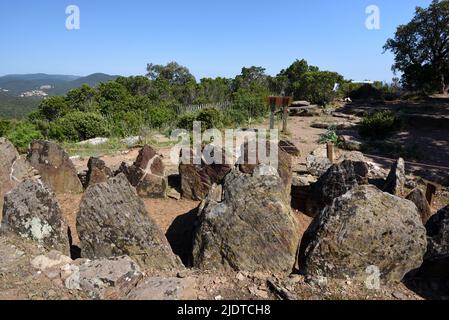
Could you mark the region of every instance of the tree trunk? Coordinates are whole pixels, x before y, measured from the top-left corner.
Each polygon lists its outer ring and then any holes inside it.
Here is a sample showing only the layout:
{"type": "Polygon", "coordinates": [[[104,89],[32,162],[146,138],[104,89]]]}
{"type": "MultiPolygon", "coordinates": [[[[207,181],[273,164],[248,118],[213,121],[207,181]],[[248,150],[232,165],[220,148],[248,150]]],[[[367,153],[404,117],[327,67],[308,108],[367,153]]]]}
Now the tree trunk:
{"type": "Polygon", "coordinates": [[[446,84],[446,81],[445,76],[442,72],[441,77],[442,92],[445,96],[446,95],[449,93],[449,84],[446,84]]]}

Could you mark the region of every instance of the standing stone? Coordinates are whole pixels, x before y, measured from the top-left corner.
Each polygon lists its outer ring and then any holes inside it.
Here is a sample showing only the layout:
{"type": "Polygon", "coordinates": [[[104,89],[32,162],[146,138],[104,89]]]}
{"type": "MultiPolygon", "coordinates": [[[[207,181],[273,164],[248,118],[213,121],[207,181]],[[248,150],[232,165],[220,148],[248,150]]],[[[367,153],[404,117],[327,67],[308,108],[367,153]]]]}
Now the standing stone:
{"type": "MultiPolygon", "coordinates": [[[[426,260],[435,260],[446,256],[449,260],[449,205],[444,208],[440,210],[433,216],[429,220],[426,225],[428,239],[429,241],[428,250],[426,254],[426,260]]],[[[449,270],[447,274],[449,278],[449,270]]]]}
{"type": "Polygon", "coordinates": [[[264,176],[253,176],[233,170],[225,178],[223,188],[222,202],[218,202],[208,198],[200,208],[199,219],[199,226],[195,233],[193,255],[194,266],[204,270],[228,270],[253,272],[260,271],[287,274],[293,270],[299,239],[298,223],[295,216],[291,210],[288,198],[284,191],[283,181],[278,175],[264,176]]]}
{"type": "Polygon", "coordinates": [[[406,181],[405,168],[405,163],[403,158],[399,158],[393,165],[388,176],[385,184],[383,188],[383,192],[384,191],[394,195],[401,197],[405,195],[404,192],[404,186],[406,181]]]}
{"type": "MultiPolygon", "coordinates": [[[[225,176],[232,170],[232,166],[225,163],[225,150],[222,151],[223,159],[222,164],[215,164],[217,163],[207,164],[203,157],[201,160],[201,164],[181,163],[179,166],[179,172],[181,180],[181,189],[182,197],[193,200],[200,201],[205,199],[214,184],[221,184],[225,176]]],[[[192,159],[193,151],[190,149],[190,159],[192,159]]]]}
{"type": "MultiPolygon", "coordinates": [[[[284,187],[285,192],[289,197],[291,193],[292,177],[293,176],[292,169],[292,156],[288,152],[284,151],[290,143],[281,140],[278,145],[278,166],[277,170],[282,180],[284,187]]],[[[254,143],[246,142],[241,147],[241,157],[238,162],[240,171],[247,174],[252,174],[257,166],[262,164],[269,165],[269,163],[264,163],[259,157],[258,142],[254,143]],[[249,155],[254,155],[255,159],[255,163],[250,163],[251,159],[249,155]]],[[[266,146],[266,155],[269,157],[271,150],[271,146],[269,141],[267,141],[266,146]]]]}
{"type": "Polygon", "coordinates": [[[106,165],[104,161],[98,158],[92,157],[91,157],[88,162],[88,169],[86,177],[86,181],[85,188],[89,187],[88,186],[96,184],[105,182],[112,176],[112,172],[106,165]]]}
{"type": "Polygon", "coordinates": [[[3,206],[4,195],[15,187],[21,182],[25,179],[34,176],[33,168],[21,158],[19,154],[11,142],[3,138],[0,138],[0,220],[3,206]]]}
{"type": "Polygon", "coordinates": [[[301,243],[299,261],[301,273],[312,276],[321,276],[339,279],[349,278],[359,281],[366,281],[368,276],[378,271],[381,281],[386,282],[401,281],[406,273],[419,267],[422,263],[427,244],[425,231],[415,205],[411,202],[383,192],[373,186],[364,185],[356,187],[334,201],[332,205],[325,208],[320,215],[316,217],[312,224],[306,232],[301,243]]]}
{"type": "Polygon", "coordinates": [[[353,188],[360,185],[368,185],[368,167],[366,162],[345,160],[342,162],[331,166],[326,173],[322,175],[312,187],[310,203],[308,203],[308,213],[314,216],[318,214],[325,207],[332,204],[333,200],[341,196],[353,188]]]}
{"type": "Polygon", "coordinates": [[[28,152],[27,159],[30,164],[38,171],[44,182],[45,182],[51,187],[54,192],[62,194],[78,194],[83,192],[83,187],[79,178],[78,177],[76,169],[73,164],[68,155],[60,146],[52,142],[39,140],[32,143],[28,152]]]}
{"type": "Polygon", "coordinates": [[[68,227],[62,216],[62,212],[54,194],[41,180],[36,178],[26,180],[6,195],[3,209],[2,230],[6,232],[10,232],[43,245],[46,249],[50,250],[54,249],[62,252],[68,256],[70,252],[70,248],[68,236],[68,227]]]}
{"type": "Polygon", "coordinates": [[[123,162],[118,172],[124,173],[128,179],[131,185],[135,187],[139,196],[147,198],[165,198],[168,187],[168,183],[165,174],[165,168],[161,158],[152,147],[146,145],[141,149],[135,162],[131,166],[123,162]]]}
{"type": "Polygon", "coordinates": [[[416,188],[405,198],[408,200],[413,202],[417,207],[421,217],[423,224],[425,225],[432,215],[432,211],[425,194],[421,189],[417,188],[416,188]]]}
{"type": "Polygon", "coordinates": [[[80,240],[81,253],[82,257],[91,259],[115,257],[125,255],[129,256],[137,261],[143,266],[153,269],[164,270],[180,267],[180,261],[173,253],[163,233],[147,212],[143,203],[136,193],[135,189],[129,183],[124,174],[120,174],[106,182],[90,186],[86,191],[82,199],[79,213],[77,217],[77,229],[80,240]]]}
{"type": "Polygon", "coordinates": [[[411,283],[415,288],[424,289],[425,293],[435,299],[449,294],[449,204],[430,218],[426,225],[427,232],[428,246],[423,265],[420,268],[413,276],[411,283]]]}

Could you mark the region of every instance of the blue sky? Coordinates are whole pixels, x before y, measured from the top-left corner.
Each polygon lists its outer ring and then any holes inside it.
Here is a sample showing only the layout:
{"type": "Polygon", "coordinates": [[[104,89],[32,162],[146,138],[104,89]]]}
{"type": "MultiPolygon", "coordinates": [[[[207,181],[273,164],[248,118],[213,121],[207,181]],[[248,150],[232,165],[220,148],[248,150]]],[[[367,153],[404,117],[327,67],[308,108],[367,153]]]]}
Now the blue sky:
{"type": "Polygon", "coordinates": [[[125,75],[145,74],[146,64],[150,62],[161,64],[173,61],[186,65],[197,78],[212,76],[234,77],[245,66],[257,65],[265,67],[268,73],[274,75],[297,59],[304,58],[320,68],[339,72],[349,79],[361,80],[366,79],[390,81],[392,77],[391,66],[393,59],[391,54],[382,54],[382,48],[387,38],[392,36],[397,26],[410,21],[416,6],[428,6],[432,0],[210,0],[69,0],[0,0],[0,75],[15,73],[49,73],[85,75],[96,72],[125,75]],[[65,9],[70,4],[78,5],[81,13],[81,29],[69,31],[65,26],[66,17],[65,9]],[[374,4],[380,8],[381,30],[369,30],[365,27],[366,7],[374,4]]]}

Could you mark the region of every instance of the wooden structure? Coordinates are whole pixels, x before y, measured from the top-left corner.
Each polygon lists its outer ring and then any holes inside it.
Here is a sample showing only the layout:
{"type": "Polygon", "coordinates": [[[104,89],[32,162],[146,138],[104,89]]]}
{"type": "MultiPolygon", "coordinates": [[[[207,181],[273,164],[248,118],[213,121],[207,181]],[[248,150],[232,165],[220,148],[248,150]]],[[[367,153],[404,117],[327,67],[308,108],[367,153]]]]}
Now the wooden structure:
{"type": "Polygon", "coordinates": [[[267,99],[271,109],[270,122],[270,130],[274,129],[275,121],[275,115],[278,110],[282,110],[283,114],[283,132],[286,133],[287,131],[288,109],[288,107],[292,104],[293,100],[293,97],[289,96],[271,96],[267,99]]]}

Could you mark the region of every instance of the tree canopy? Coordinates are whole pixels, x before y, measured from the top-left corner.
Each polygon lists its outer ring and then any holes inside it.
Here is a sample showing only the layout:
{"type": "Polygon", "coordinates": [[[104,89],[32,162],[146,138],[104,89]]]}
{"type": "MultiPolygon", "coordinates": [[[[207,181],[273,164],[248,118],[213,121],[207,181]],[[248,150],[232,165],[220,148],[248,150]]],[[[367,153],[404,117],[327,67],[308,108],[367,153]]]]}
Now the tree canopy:
{"type": "Polygon", "coordinates": [[[394,38],[388,40],[384,47],[385,51],[392,51],[395,56],[395,62],[393,66],[393,70],[403,72],[402,79],[403,84],[407,89],[428,92],[432,92],[439,91],[447,94],[449,90],[449,0],[434,0],[428,8],[416,7],[415,16],[408,24],[399,26],[395,34],[394,38]]]}

